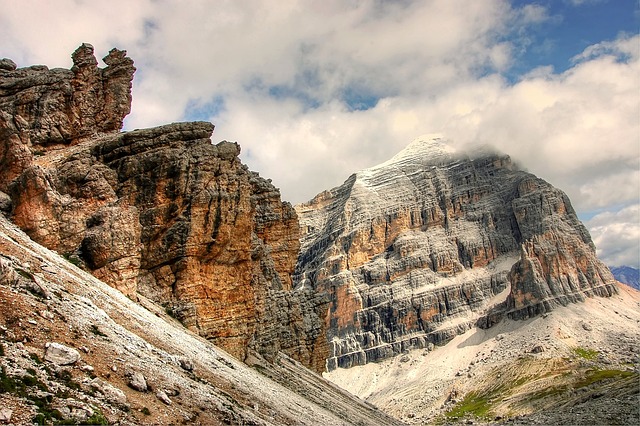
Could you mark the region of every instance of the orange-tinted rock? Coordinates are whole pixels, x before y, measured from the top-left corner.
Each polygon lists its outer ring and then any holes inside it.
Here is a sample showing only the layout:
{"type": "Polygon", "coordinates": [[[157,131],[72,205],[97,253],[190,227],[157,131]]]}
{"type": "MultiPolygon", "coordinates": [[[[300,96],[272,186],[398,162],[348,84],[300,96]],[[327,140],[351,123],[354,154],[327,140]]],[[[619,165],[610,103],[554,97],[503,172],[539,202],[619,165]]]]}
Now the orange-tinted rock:
{"type": "Polygon", "coordinates": [[[0,130],[0,161],[22,158],[17,167],[3,172],[1,185],[11,197],[13,221],[36,241],[82,263],[92,274],[133,298],[139,293],[166,306],[167,311],[193,330],[210,339],[242,360],[251,348],[271,358],[281,350],[316,370],[323,370],[328,348],[323,332],[327,298],[304,290],[293,290],[291,277],[299,248],[299,228],[296,213],[290,204],[281,201],[278,189],[239,162],[240,146],[227,142],[211,144],[212,123],[177,123],[150,129],[119,133],[123,117],[129,112],[131,80],[134,68],[123,52],[113,50],[105,60],[108,68],[98,69],[91,46],[83,45],[74,54],[73,70],[48,70],[44,67],[2,71],[3,86],[12,88],[1,101],[3,117],[14,115],[0,130]],[[36,115],[26,114],[18,100],[30,94],[51,100],[36,115]],[[51,94],[43,82],[50,83],[51,94]]]}

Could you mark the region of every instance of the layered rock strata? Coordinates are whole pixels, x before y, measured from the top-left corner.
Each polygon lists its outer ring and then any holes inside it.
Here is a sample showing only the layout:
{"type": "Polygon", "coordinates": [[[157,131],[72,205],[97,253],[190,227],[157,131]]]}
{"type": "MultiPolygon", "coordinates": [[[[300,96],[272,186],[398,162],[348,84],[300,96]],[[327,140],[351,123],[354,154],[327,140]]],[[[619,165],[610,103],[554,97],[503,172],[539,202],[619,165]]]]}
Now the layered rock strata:
{"type": "Polygon", "coordinates": [[[205,122],[181,123],[121,133],[122,121],[130,109],[133,63],[123,51],[113,50],[104,60],[108,67],[99,69],[90,45],[83,44],[73,55],[74,65],[71,70],[49,70],[42,66],[17,69],[9,65],[0,70],[0,162],[2,166],[0,190],[9,194],[10,218],[35,241],[58,252],[134,299],[138,293],[164,305],[173,316],[243,360],[250,348],[269,358],[282,351],[316,370],[322,370],[328,349],[324,336],[323,314],[328,300],[308,290],[293,291],[291,278],[299,247],[299,230],[296,213],[290,204],[281,201],[278,189],[240,162],[238,144],[226,142],[211,144],[213,125],[205,122]]]}
{"type": "Polygon", "coordinates": [[[535,176],[517,169],[508,156],[485,150],[469,155],[458,154],[439,137],[419,138],[388,162],[354,174],[341,186],[322,193],[309,202],[296,207],[302,230],[302,245],[295,276],[297,286],[330,294],[330,307],[327,322],[331,352],[327,368],[347,367],[385,358],[412,348],[425,348],[448,340],[479,322],[487,326],[503,317],[524,318],[591,295],[608,296],[616,291],[613,278],[596,256],[594,246],[587,231],[577,218],[566,195],[535,176]]]}

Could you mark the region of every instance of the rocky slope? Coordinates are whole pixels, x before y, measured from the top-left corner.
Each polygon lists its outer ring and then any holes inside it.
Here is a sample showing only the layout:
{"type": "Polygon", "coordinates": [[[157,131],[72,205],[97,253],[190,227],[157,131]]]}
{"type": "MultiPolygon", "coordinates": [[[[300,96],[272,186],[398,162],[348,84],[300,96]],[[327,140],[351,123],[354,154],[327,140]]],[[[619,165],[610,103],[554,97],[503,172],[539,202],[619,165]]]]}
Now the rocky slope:
{"type": "Polygon", "coordinates": [[[131,425],[188,424],[213,425],[348,425],[352,424],[393,425],[399,422],[336,387],[283,354],[269,363],[252,351],[251,359],[256,368],[251,369],[205,339],[191,332],[166,313],[164,308],[143,297],[136,303],[55,253],[37,244],[0,214],[0,409],[0,424],[108,424],[131,425]]]}
{"type": "Polygon", "coordinates": [[[332,346],[327,368],[346,367],[380,360],[414,348],[432,348],[434,344],[442,344],[478,323],[487,328],[504,318],[525,319],[591,296],[610,296],[617,292],[612,274],[597,258],[589,234],[577,218],[566,195],[541,179],[517,169],[507,156],[483,149],[471,154],[458,154],[440,137],[426,137],[418,139],[386,163],[354,174],[341,186],[320,194],[308,203],[296,206],[302,230],[302,244],[295,275],[297,287],[328,293],[330,299],[327,336],[332,346]]]}
{"type": "Polygon", "coordinates": [[[640,344],[640,293],[619,283],[618,293],[609,298],[589,298],[582,302],[559,307],[552,312],[526,320],[506,319],[490,329],[473,328],[431,351],[415,350],[398,357],[347,369],[337,369],[324,375],[330,380],[409,424],[576,425],[635,425],[640,423],[640,408],[638,401],[640,390],[640,361],[637,350],[640,344]]]}
{"type": "Polygon", "coordinates": [[[293,291],[291,277],[299,248],[297,215],[289,203],[281,201],[279,192],[270,182],[251,172],[237,159],[241,148],[235,143],[210,144],[214,125],[205,122],[177,123],[150,129],[121,133],[122,121],[130,109],[133,62],[124,51],[112,50],[104,60],[108,67],[99,69],[91,45],[83,44],[73,54],[72,70],[50,69],[42,65],[18,69],[10,60],[3,60],[0,72],[0,177],[1,205],[10,218],[34,240],[68,258],[135,300],[139,294],[161,304],[185,325],[243,360],[252,349],[271,359],[282,351],[315,370],[323,370],[328,349],[324,332],[325,297],[310,291],[293,291]]]}

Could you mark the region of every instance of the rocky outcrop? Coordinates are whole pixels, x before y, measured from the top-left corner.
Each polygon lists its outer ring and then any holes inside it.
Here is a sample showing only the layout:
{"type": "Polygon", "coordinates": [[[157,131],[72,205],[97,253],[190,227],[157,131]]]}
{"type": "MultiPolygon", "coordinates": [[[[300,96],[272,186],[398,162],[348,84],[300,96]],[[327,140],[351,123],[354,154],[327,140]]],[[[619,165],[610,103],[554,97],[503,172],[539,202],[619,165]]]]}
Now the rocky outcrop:
{"type": "Polygon", "coordinates": [[[272,364],[259,357],[254,369],[232,357],[218,347],[194,334],[169,317],[162,307],[141,296],[138,303],[74,266],[65,259],[37,244],[0,214],[0,412],[0,418],[15,425],[47,424],[194,425],[375,425],[386,426],[403,424],[333,385],[280,352],[272,364]]]}
{"type": "Polygon", "coordinates": [[[58,252],[135,300],[138,293],[161,304],[184,324],[243,360],[250,348],[269,358],[282,351],[316,370],[323,368],[327,350],[322,315],[328,301],[311,291],[293,291],[291,277],[299,248],[297,215],[290,204],[281,201],[279,191],[268,181],[247,169],[239,160],[240,146],[225,141],[213,146],[210,139],[214,128],[209,122],[180,123],[121,133],[122,119],[129,111],[133,62],[121,51],[113,50],[104,60],[108,67],[99,70],[90,45],[82,45],[73,55],[74,65],[71,70],[47,70],[45,66],[0,71],[0,104],[4,121],[0,122],[0,158],[3,163],[0,190],[10,195],[11,219],[35,241],[58,252]]]}
{"type": "Polygon", "coordinates": [[[597,258],[589,235],[577,218],[565,194],[545,182],[517,169],[508,156],[485,150],[466,155],[458,154],[439,137],[419,138],[388,162],[352,175],[342,186],[320,194],[308,203],[296,206],[302,230],[302,245],[295,276],[298,287],[329,293],[330,307],[327,323],[331,352],[327,368],[347,367],[389,357],[411,348],[423,348],[446,341],[480,322],[489,325],[506,315],[521,318],[593,295],[609,295],[616,291],[612,277],[597,258]]]}

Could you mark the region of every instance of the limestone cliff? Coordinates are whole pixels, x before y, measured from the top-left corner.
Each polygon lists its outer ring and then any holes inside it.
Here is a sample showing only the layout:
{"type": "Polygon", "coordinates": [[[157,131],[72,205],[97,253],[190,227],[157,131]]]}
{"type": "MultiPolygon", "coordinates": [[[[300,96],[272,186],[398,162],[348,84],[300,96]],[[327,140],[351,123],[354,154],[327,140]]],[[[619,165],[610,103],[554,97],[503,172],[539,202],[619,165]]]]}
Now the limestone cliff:
{"type": "Polygon", "coordinates": [[[589,235],[577,218],[566,195],[546,182],[516,168],[508,156],[484,150],[468,155],[458,154],[439,137],[419,138],[388,162],[352,175],[343,185],[320,194],[308,203],[297,206],[302,232],[302,246],[296,269],[297,286],[330,294],[330,308],[327,322],[331,353],[327,368],[346,367],[386,358],[412,348],[423,348],[446,341],[477,323],[487,326],[505,316],[524,318],[591,295],[608,296],[616,291],[611,274],[597,258],[589,235]]]}
{"type": "Polygon", "coordinates": [[[108,67],[99,69],[91,45],[83,44],[73,55],[72,70],[49,70],[43,66],[18,69],[6,60],[0,70],[0,190],[10,195],[6,203],[11,219],[35,241],[62,254],[135,300],[138,293],[164,305],[180,321],[243,360],[252,349],[270,358],[282,351],[316,370],[323,369],[327,348],[322,317],[328,301],[309,290],[293,291],[291,277],[299,248],[297,215],[290,204],[282,201],[278,190],[239,161],[240,146],[225,141],[213,146],[210,139],[214,128],[209,122],[176,123],[150,129],[121,132],[122,120],[130,110],[133,61],[114,48],[104,60],[108,67]]]}

